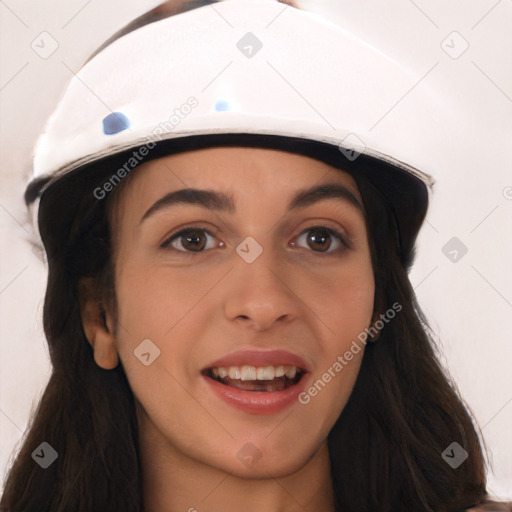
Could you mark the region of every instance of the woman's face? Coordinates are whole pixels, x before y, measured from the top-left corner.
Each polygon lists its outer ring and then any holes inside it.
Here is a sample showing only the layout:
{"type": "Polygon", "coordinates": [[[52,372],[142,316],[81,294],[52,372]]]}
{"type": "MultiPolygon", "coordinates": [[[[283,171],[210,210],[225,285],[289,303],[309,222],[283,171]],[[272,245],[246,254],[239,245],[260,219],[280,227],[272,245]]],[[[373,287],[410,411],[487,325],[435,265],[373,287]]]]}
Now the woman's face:
{"type": "Polygon", "coordinates": [[[360,366],[363,350],[356,353],[354,339],[371,324],[374,298],[374,279],[361,198],[352,176],[317,160],[281,151],[241,147],[216,147],[173,155],[142,164],[119,195],[114,226],[116,243],[115,270],[118,320],[115,344],[136,400],[141,435],[159,447],[160,453],[178,454],[241,476],[283,476],[299,469],[320,449],[351,394],[360,366]]]}

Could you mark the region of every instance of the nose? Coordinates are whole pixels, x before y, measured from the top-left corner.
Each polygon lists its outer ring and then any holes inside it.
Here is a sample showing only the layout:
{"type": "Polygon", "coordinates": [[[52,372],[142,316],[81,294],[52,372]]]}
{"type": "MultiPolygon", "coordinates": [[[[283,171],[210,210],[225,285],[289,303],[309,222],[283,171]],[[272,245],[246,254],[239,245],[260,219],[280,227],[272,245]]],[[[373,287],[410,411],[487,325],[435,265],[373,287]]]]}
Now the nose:
{"type": "Polygon", "coordinates": [[[260,256],[250,264],[237,256],[235,256],[235,267],[228,278],[225,290],[225,314],[227,319],[248,326],[256,331],[267,331],[277,324],[283,324],[290,323],[299,316],[302,304],[294,289],[293,282],[293,268],[285,262],[283,258],[270,249],[264,249],[260,256]]]}

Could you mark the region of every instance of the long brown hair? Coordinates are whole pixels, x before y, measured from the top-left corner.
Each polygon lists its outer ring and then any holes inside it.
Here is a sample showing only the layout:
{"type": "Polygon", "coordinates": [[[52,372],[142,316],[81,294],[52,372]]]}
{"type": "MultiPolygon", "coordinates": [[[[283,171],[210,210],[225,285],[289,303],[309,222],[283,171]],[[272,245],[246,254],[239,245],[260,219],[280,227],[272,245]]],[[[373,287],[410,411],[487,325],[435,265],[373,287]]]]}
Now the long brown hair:
{"type": "MultiPolygon", "coordinates": [[[[337,509],[344,512],[457,512],[482,502],[486,493],[484,462],[481,446],[472,418],[450,379],[439,363],[430,330],[418,304],[407,273],[409,267],[401,260],[393,207],[371,180],[377,168],[398,179],[400,173],[364,155],[352,162],[345,159],[340,167],[340,153],[319,143],[291,138],[245,137],[239,135],[230,139],[232,143],[281,148],[319,158],[352,174],[360,190],[366,211],[371,253],[376,285],[375,307],[382,311],[396,302],[402,305],[400,313],[382,329],[379,340],[367,345],[356,384],[349,401],[328,437],[334,491],[337,509]],[[468,459],[454,470],[440,455],[452,442],[456,442],[468,452],[468,459]]],[[[143,512],[143,502],[134,399],[121,363],[113,370],[103,370],[95,364],[91,348],[84,335],[79,308],[80,280],[86,277],[95,279],[107,299],[115,302],[111,234],[106,208],[126,182],[120,182],[108,199],[97,201],[92,192],[126,160],[126,154],[101,160],[85,172],[73,172],[42,194],[39,224],[48,260],[48,279],[44,303],[43,322],[52,364],[52,374],[7,477],[0,507],[3,512],[143,512]],[[58,453],[58,459],[45,470],[36,464],[30,454],[44,441],[58,453]]],[[[221,139],[197,137],[180,143],[180,150],[221,143],[221,139]]],[[[171,153],[171,144],[160,143],[144,161],[171,153]]],[[[25,198],[30,204],[44,185],[43,180],[28,187],[25,198]]]]}

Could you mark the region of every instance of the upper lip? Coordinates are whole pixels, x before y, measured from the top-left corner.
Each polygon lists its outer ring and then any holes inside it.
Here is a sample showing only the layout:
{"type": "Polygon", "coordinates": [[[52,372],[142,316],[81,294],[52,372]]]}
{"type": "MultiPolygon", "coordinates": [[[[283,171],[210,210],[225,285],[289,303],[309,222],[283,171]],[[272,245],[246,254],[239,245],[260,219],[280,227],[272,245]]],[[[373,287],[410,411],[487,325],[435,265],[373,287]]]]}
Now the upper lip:
{"type": "Polygon", "coordinates": [[[311,371],[310,365],[301,357],[291,352],[284,350],[260,351],[262,350],[241,350],[229,354],[209,364],[205,369],[217,367],[223,367],[249,365],[257,367],[268,366],[294,366],[307,372],[311,371]]]}

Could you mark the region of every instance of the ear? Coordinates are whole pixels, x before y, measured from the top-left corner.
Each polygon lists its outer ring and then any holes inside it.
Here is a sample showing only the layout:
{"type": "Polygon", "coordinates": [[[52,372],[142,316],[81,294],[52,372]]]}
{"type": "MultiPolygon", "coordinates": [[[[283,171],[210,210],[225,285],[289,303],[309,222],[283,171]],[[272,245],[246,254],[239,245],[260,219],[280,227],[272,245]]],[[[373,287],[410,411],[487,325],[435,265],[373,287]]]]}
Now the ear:
{"type": "Polygon", "coordinates": [[[105,310],[98,289],[96,282],[91,278],[82,278],[78,284],[78,292],[80,307],[80,311],[83,329],[87,340],[92,347],[96,364],[100,367],[107,370],[116,368],[119,362],[119,359],[114,336],[114,321],[111,314],[105,310]]]}

